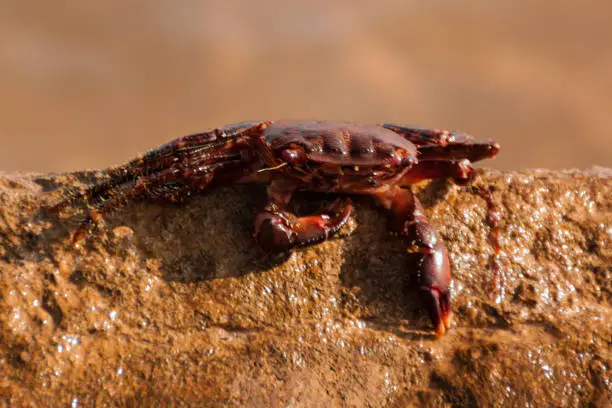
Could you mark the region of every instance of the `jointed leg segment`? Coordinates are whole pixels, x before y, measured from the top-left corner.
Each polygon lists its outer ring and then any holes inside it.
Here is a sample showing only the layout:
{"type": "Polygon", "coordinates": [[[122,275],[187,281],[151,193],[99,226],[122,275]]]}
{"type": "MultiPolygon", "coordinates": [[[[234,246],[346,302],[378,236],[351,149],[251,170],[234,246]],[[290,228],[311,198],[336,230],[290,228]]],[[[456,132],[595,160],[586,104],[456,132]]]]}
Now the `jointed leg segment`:
{"type": "Polygon", "coordinates": [[[413,143],[419,146],[419,161],[426,160],[458,160],[465,159],[474,162],[495,156],[500,149],[499,144],[491,141],[476,141],[470,136],[464,133],[454,131],[425,129],[400,125],[386,124],[382,126],[397,133],[413,143]]]}
{"type": "Polygon", "coordinates": [[[235,146],[245,146],[251,137],[260,135],[271,122],[254,122],[232,126],[211,131],[187,136],[149,152],[142,157],[122,166],[108,170],[109,179],[78,193],[71,195],[48,210],[52,213],[57,213],[73,203],[81,200],[89,204],[89,211],[85,220],[72,235],[73,244],[80,240],[108,214],[124,206],[128,201],[140,198],[150,198],[163,199],[174,202],[181,201],[192,193],[202,190],[212,183],[217,176],[223,181],[242,176],[241,172],[218,172],[218,171],[241,163],[242,158],[235,146]]]}
{"type": "Polygon", "coordinates": [[[449,288],[451,280],[451,264],[443,240],[427,219],[422,205],[418,199],[411,190],[394,187],[387,192],[378,194],[376,197],[380,205],[390,211],[390,230],[405,238],[410,245],[412,250],[420,254],[417,269],[420,295],[423,303],[429,314],[437,334],[442,335],[450,329],[452,317],[450,306],[450,295],[449,288]]]}
{"type": "Polygon", "coordinates": [[[474,177],[474,170],[469,160],[463,159],[461,160],[423,160],[418,162],[418,165],[408,171],[402,180],[402,185],[409,185],[424,180],[447,178],[452,178],[456,184],[465,185],[472,181],[474,177]]]}

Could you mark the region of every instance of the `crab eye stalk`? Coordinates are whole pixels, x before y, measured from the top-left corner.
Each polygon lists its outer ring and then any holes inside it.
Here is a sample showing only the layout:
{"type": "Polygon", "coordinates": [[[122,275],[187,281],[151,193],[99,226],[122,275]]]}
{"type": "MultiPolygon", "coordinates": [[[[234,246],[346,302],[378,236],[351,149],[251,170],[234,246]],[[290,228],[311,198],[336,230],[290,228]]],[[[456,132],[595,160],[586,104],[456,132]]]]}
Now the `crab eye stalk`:
{"type": "Polygon", "coordinates": [[[415,164],[416,160],[415,155],[402,149],[398,149],[391,155],[391,159],[390,163],[394,166],[409,168],[415,164]]]}
{"type": "Polygon", "coordinates": [[[409,168],[416,164],[417,160],[415,156],[408,154],[403,158],[402,163],[405,167],[409,168]]]}
{"type": "Polygon", "coordinates": [[[303,164],[305,158],[303,150],[295,149],[286,149],[281,152],[281,156],[282,160],[291,166],[303,164]]]}

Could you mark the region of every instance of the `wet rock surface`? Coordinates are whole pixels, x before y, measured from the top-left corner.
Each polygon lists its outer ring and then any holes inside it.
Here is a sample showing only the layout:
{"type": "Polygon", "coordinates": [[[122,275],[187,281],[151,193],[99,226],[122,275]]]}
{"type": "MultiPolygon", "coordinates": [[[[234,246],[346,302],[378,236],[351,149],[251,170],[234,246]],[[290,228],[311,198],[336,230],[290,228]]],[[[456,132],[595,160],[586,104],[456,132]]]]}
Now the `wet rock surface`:
{"type": "MultiPolygon", "coordinates": [[[[262,186],[235,186],[219,189],[181,206],[138,202],[106,220],[105,233],[90,238],[78,248],[71,247],[68,236],[76,218],[58,219],[41,213],[41,206],[58,198],[58,188],[95,181],[100,172],[54,175],[0,175],[0,403],[39,406],[104,404],[139,405],[162,401],[178,405],[243,406],[475,406],[607,406],[612,392],[611,376],[612,170],[595,169],[584,172],[570,171],[483,172],[473,184],[490,190],[500,214],[500,253],[496,256],[491,245],[486,203],[471,186],[461,187],[442,181],[417,186],[430,218],[445,239],[454,265],[453,307],[456,324],[447,335],[436,339],[416,297],[405,243],[387,235],[385,216],[366,198],[355,198],[357,210],[338,238],[284,255],[265,254],[251,238],[254,213],[265,197],[262,186]]],[[[328,196],[305,194],[295,198],[298,212],[316,210],[328,196]]]]}

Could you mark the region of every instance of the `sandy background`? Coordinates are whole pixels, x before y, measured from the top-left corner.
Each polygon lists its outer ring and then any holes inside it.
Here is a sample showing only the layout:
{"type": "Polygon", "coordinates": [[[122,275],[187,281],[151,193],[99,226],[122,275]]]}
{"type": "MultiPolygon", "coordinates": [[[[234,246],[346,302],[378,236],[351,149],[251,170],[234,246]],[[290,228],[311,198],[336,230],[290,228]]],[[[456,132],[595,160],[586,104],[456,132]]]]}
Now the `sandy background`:
{"type": "Polygon", "coordinates": [[[503,151],[491,165],[503,169],[612,166],[612,3],[607,1],[555,2],[542,1],[508,2],[439,0],[426,2],[383,0],[374,2],[313,0],[308,2],[248,1],[209,2],[157,0],[145,2],[3,2],[0,14],[0,170],[63,171],[111,166],[181,135],[232,122],[254,119],[303,118],[340,119],[369,122],[396,122],[464,130],[484,139],[493,138],[502,144],[503,151]]]}

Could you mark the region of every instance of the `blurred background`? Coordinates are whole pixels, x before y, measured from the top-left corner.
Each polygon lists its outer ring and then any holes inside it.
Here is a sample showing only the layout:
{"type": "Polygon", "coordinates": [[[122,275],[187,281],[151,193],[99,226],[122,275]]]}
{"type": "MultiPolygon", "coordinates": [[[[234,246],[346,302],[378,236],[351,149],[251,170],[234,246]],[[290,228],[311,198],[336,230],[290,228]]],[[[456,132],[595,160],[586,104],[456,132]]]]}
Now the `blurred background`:
{"type": "Polygon", "coordinates": [[[496,139],[504,148],[498,158],[483,165],[504,169],[612,166],[612,1],[495,1],[411,0],[343,1],[159,1],[37,1],[0,3],[0,169],[49,172],[108,167],[182,135],[229,123],[255,119],[338,119],[372,123],[393,122],[467,131],[480,139],[496,139]]]}

